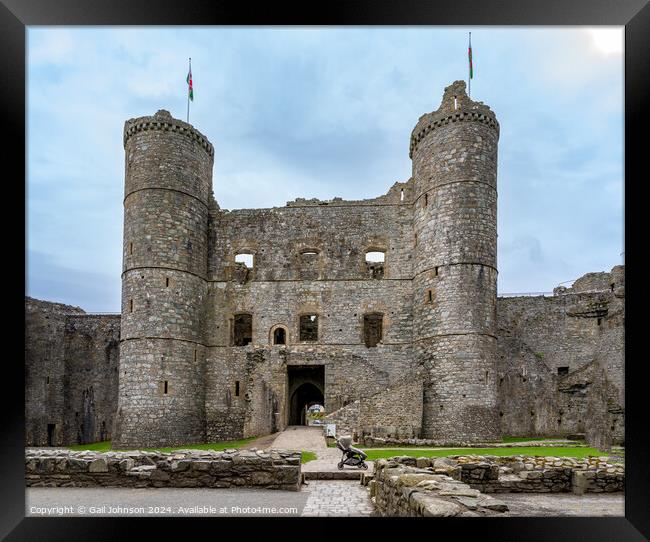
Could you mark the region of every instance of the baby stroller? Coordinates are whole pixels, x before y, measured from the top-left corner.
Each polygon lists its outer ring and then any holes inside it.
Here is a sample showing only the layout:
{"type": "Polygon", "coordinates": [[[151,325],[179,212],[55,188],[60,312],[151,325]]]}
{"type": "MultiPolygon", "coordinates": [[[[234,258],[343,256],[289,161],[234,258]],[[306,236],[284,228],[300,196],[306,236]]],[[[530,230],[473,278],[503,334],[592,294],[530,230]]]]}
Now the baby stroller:
{"type": "Polygon", "coordinates": [[[364,461],[368,456],[362,451],[351,446],[352,438],[349,436],[344,436],[336,440],[337,449],[338,447],[343,453],[341,460],[338,464],[338,469],[343,469],[345,465],[355,466],[362,469],[368,469],[368,465],[364,461]]]}

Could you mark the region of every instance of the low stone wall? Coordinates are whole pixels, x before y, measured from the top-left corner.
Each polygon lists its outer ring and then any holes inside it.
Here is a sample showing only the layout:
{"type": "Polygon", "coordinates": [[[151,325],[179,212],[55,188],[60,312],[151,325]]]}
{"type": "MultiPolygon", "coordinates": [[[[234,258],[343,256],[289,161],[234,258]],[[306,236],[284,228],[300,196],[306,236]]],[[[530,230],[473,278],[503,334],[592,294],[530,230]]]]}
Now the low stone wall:
{"type": "Polygon", "coordinates": [[[610,472],[610,469],[600,469],[593,471],[573,471],[572,476],[572,490],[574,494],[581,495],[585,493],[595,493],[624,491],[624,474],[610,472]]]}
{"type": "Polygon", "coordinates": [[[549,457],[517,456],[488,456],[468,455],[443,458],[418,458],[402,456],[389,459],[397,464],[422,468],[431,468],[437,473],[444,466],[448,473],[471,487],[485,493],[548,493],[571,492],[578,494],[624,491],[624,466],[619,464],[608,464],[605,457],[591,457],[582,459],[549,457]]]}
{"type": "Polygon", "coordinates": [[[447,467],[441,463],[439,470],[434,467],[422,468],[401,464],[395,461],[382,459],[376,462],[374,477],[369,483],[371,498],[375,505],[376,515],[381,516],[417,517],[482,516],[502,516],[508,509],[507,505],[445,474],[436,472],[447,467]]]}
{"type": "Polygon", "coordinates": [[[38,449],[26,449],[25,457],[26,475],[26,485],[34,487],[132,487],[136,488],[151,487],[210,487],[215,488],[238,487],[249,487],[298,491],[300,487],[301,471],[301,457],[299,452],[275,450],[267,451],[227,450],[222,452],[191,450],[167,453],[134,451],[101,453],[85,451],[77,452],[61,449],[46,450],[38,449]]]}

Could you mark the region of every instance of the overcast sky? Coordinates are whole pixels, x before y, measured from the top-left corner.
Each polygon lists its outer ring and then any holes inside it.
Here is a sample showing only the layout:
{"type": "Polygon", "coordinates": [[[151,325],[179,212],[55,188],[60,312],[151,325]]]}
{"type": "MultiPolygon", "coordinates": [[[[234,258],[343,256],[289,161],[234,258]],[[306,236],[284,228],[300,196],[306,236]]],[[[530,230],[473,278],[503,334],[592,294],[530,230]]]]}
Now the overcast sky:
{"type": "Polygon", "coordinates": [[[623,260],[623,27],[512,27],[308,27],[296,28],[152,27],[32,28],[28,28],[27,143],[27,295],[82,307],[88,311],[120,311],[124,176],[123,121],[167,108],[175,118],[185,119],[188,57],[192,58],[194,94],[189,120],[215,145],[214,194],[222,209],[283,206],[295,197],[362,199],[383,195],[394,182],[410,179],[409,135],[421,115],[438,108],[445,85],[468,76],[467,39],[471,30],[474,67],[472,98],[490,105],[501,125],[498,168],[498,293],[549,291],[590,271],[608,271],[623,260]]]}

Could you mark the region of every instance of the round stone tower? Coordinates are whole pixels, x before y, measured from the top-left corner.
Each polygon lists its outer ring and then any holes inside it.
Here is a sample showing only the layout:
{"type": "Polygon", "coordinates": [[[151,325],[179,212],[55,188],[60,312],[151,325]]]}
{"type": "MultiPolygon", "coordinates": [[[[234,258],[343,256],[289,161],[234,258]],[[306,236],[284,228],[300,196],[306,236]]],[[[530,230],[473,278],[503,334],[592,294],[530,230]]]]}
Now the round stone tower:
{"type": "Polygon", "coordinates": [[[499,124],[490,108],[467,97],[464,81],[456,81],[445,89],[441,105],[436,111],[422,116],[412,132],[410,146],[415,192],[414,212],[415,250],[414,307],[414,333],[417,357],[427,368],[424,395],[422,437],[451,442],[480,441],[499,437],[496,361],[496,296],[497,194],[496,185],[499,124]]]}
{"type": "Polygon", "coordinates": [[[118,405],[114,430],[113,447],[153,447],[205,442],[204,348],[202,326],[207,287],[208,204],[212,194],[213,147],[205,137],[188,123],[172,118],[168,111],[160,110],[153,116],[127,120],[124,127],[125,173],[122,304],[118,405]]]}

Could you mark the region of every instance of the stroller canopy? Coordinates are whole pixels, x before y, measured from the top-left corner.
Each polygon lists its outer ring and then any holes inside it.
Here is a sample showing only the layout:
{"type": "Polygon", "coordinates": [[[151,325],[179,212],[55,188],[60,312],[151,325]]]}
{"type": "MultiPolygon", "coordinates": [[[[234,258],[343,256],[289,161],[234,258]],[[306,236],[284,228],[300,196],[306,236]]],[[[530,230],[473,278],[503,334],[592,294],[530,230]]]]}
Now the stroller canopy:
{"type": "Polygon", "coordinates": [[[349,449],[352,443],[352,437],[348,435],[346,435],[339,438],[339,441],[343,448],[347,450],[348,449],[349,449]]]}

